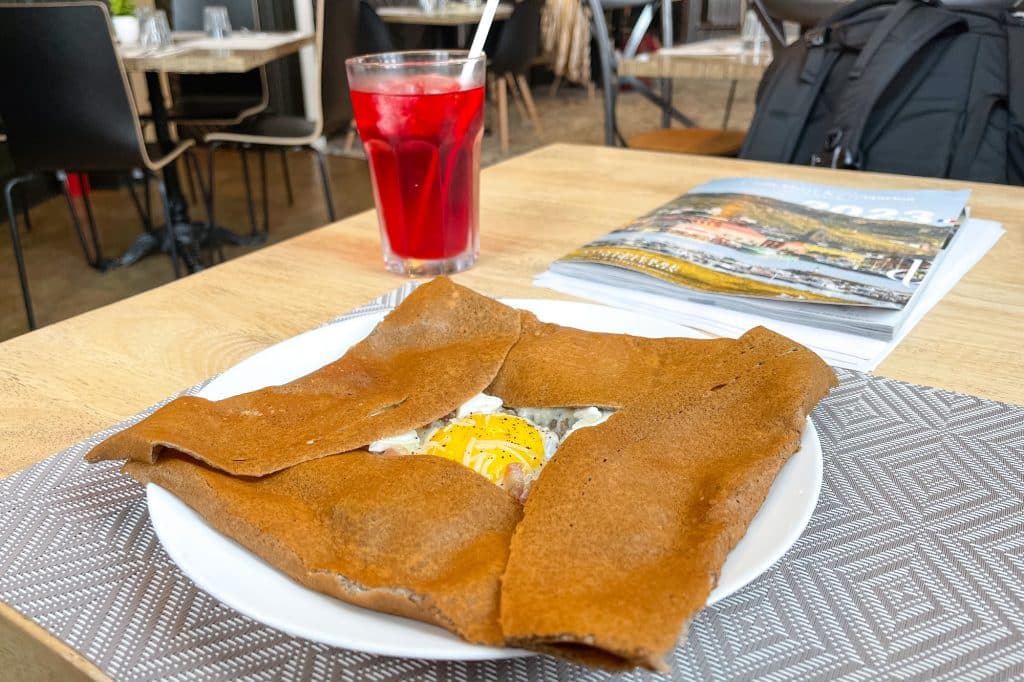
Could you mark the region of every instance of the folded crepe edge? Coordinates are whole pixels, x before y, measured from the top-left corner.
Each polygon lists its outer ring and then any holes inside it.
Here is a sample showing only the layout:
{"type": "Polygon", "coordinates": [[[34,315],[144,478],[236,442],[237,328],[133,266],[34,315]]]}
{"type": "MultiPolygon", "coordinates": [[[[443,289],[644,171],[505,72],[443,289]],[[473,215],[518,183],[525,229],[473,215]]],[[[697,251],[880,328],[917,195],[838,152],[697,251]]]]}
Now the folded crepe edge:
{"type": "MultiPolygon", "coordinates": [[[[179,411],[186,418],[191,407],[222,402],[195,396],[180,396],[162,406],[139,422],[113,434],[96,445],[84,455],[85,462],[94,463],[107,460],[125,460],[155,464],[164,451],[171,450],[182,453],[201,463],[232,475],[256,477],[271,474],[300,463],[299,461],[269,471],[261,467],[259,461],[232,461],[230,468],[205,455],[196,448],[169,438],[154,437],[146,431],[147,424],[179,411]]],[[[529,311],[517,309],[454,282],[447,277],[441,276],[421,286],[385,315],[383,323],[406,307],[415,307],[433,291],[447,292],[456,291],[486,301],[488,305],[518,312],[516,328],[491,374],[467,395],[467,399],[487,388],[499,373],[509,353],[521,337],[524,326],[536,322],[536,317],[529,311]]],[[[390,429],[383,429],[378,437],[366,442],[351,443],[351,447],[323,452],[302,461],[308,461],[368,447],[373,441],[416,428],[421,428],[445,416],[443,406],[421,419],[390,429]]],[[[369,341],[380,325],[380,322],[367,336],[356,343],[341,357],[289,382],[285,386],[301,381],[342,360],[352,352],[369,341]]],[[[239,395],[257,393],[272,387],[265,387],[239,395]]],[[[385,408],[370,416],[376,416],[390,408],[385,408]]],[[[448,406],[454,411],[459,403],[448,406]]]]}
{"type": "MultiPolygon", "coordinates": [[[[128,460],[120,469],[142,485],[152,484],[162,487],[196,512],[215,530],[235,542],[299,584],[354,605],[376,611],[404,617],[437,626],[454,633],[468,642],[490,646],[506,646],[497,623],[491,628],[482,628],[476,634],[459,627],[429,596],[399,585],[369,587],[343,575],[322,569],[310,569],[294,551],[271,534],[261,532],[244,518],[228,513],[215,489],[207,482],[197,477],[193,479],[209,494],[188,495],[176,481],[170,481],[161,476],[151,476],[158,466],[128,460]],[[483,629],[494,629],[490,635],[483,634],[483,629]]],[[[231,476],[198,462],[191,462],[192,466],[208,469],[222,475],[231,476]]],[[[466,469],[473,476],[480,475],[466,469]]]]}

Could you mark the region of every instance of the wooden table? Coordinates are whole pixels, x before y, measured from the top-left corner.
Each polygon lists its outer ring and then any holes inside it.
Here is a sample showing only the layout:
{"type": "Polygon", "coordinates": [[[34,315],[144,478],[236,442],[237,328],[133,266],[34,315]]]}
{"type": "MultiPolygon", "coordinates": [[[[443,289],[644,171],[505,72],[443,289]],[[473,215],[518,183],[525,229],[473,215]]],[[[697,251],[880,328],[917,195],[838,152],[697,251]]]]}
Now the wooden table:
{"type": "MultiPolygon", "coordinates": [[[[382,270],[376,216],[366,212],[103,308],[0,343],[0,475],[10,474],[217,372],[270,345],[318,325],[399,285],[403,280],[382,270]]],[[[938,306],[924,319],[878,370],[877,374],[1024,405],[1024,209],[1024,188],[829,170],[706,157],[686,157],[598,147],[554,145],[485,169],[482,182],[482,254],[478,265],[455,280],[494,296],[567,298],[532,286],[531,278],[559,256],[710,179],[735,176],[781,177],[869,188],[972,188],[972,215],[1002,221],[1008,233],[938,306]]],[[[31,670],[65,680],[72,670],[92,671],[87,661],[0,603],[0,667],[24,680],[31,670]]]]}
{"type": "MultiPolygon", "coordinates": [[[[218,49],[206,47],[189,47],[189,43],[198,41],[204,37],[202,33],[192,32],[174,32],[174,48],[164,51],[142,52],[122,50],[122,57],[126,70],[132,72],[209,73],[243,73],[295,52],[313,42],[313,34],[306,32],[293,32],[279,36],[283,41],[275,41],[272,46],[264,47],[218,49]]],[[[269,32],[266,36],[277,36],[269,32]]]]}
{"type": "MultiPolygon", "coordinates": [[[[477,24],[482,16],[484,6],[483,2],[474,7],[464,3],[449,2],[444,8],[433,11],[426,11],[418,7],[408,6],[377,7],[377,13],[385,23],[436,26],[461,26],[477,24]]],[[[500,4],[496,10],[495,21],[506,20],[511,16],[513,8],[511,4],[500,4]]]]}
{"type": "Polygon", "coordinates": [[[664,49],[654,53],[644,53],[633,58],[620,61],[618,68],[619,74],[637,77],[706,79],[740,81],[759,81],[773,58],[770,49],[755,53],[738,51],[739,38],[710,40],[664,49]],[[714,48],[719,46],[723,49],[717,54],[714,48]]]}

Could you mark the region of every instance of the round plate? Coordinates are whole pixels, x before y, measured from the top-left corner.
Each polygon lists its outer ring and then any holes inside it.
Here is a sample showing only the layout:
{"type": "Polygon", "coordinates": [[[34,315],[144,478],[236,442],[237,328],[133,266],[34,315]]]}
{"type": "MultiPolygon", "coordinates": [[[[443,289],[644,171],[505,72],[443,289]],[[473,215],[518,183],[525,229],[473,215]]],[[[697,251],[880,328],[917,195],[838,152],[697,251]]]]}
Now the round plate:
{"type": "MultiPolygon", "coordinates": [[[[314,591],[296,583],[241,546],[209,527],[199,515],[166,491],[152,484],[147,487],[148,507],[157,536],[170,557],[201,589],[247,616],[292,635],[331,645],[381,655],[442,660],[475,660],[517,657],[530,654],[521,650],[473,645],[438,627],[357,607],[314,591]]],[[[780,473],[743,540],[731,552],[721,572],[719,583],[708,599],[709,605],[740,589],[776,562],[800,536],[815,506],[822,478],[821,448],[813,424],[808,420],[801,446],[780,473]]],[[[220,399],[269,385],[285,383],[337,359],[372,330],[385,314],[375,313],[318,328],[261,351],[219,376],[198,394],[207,399],[220,399]]],[[[522,299],[504,302],[534,312],[542,320],[592,331],[622,333],[652,337],[699,336],[690,329],[630,312],[584,303],[522,299]]]]}

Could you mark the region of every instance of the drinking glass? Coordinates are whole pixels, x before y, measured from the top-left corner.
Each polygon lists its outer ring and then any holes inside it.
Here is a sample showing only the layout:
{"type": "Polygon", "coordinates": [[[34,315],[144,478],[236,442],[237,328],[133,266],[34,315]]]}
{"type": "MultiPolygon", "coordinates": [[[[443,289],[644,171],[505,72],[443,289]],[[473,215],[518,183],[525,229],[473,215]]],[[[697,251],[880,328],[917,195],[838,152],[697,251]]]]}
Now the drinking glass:
{"type": "Polygon", "coordinates": [[[140,45],[146,49],[155,49],[167,47],[171,45],[171,34],[166,14],[164,10],[155,10],[146,16],[140,30],[140,45]]]}
{"type": "Polygon", "coordinates": [[[748,10],[745,16],[741,29],[741,40],[742,50],[746,53],[751,53],[756,57],[764,50],[770,49],[768,38],[763,26],[757,16],[754,10],[748,10]]]}
{"type": "Polygon", "coordinates": [[[204,30],[207,36],[211,38],[225,38],[229,36],[231,32],[231,26],[227,7],[223,6],[208,6],[204,8],[203,17],[204,30]]]}
{"type": "Polygon", "coordinates": [[[386,268],[391,271],[415,277],[457,272],[471,267],[478,256],[480,147],[483,131],[485,56],[470,58],[466,51],[420,51],[377,54],[351,58],[346,63],[355,121],[368,157],[386,268]]]}

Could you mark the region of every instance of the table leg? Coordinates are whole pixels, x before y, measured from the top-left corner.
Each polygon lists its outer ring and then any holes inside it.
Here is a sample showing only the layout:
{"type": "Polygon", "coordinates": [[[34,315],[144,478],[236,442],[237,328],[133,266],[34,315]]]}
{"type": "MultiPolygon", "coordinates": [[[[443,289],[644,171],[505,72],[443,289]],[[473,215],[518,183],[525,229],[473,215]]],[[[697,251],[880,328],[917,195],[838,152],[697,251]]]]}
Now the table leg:
{"type": "MultiPolygon", "coordinates": [[[[242,237],[224,228],[191,221],[187,202],[184,197],[176,159],[167,164],[161,171],[166,193],[166,224],[157,229],[141,234],[123,254],[111,263],[115,266],[128,266],[154,253],[165,253],[184,261],[189,273],[203,269],[204,265],[200,256],[200,247],[226,243],[239,245],[253,243],[254,240],[242,237]]],[[[169,122],[158,72],[146,72],[146,82],[151,108],[151,114],[160,148],[168,153],[176,145],[171,137],[169,122]]]]}

